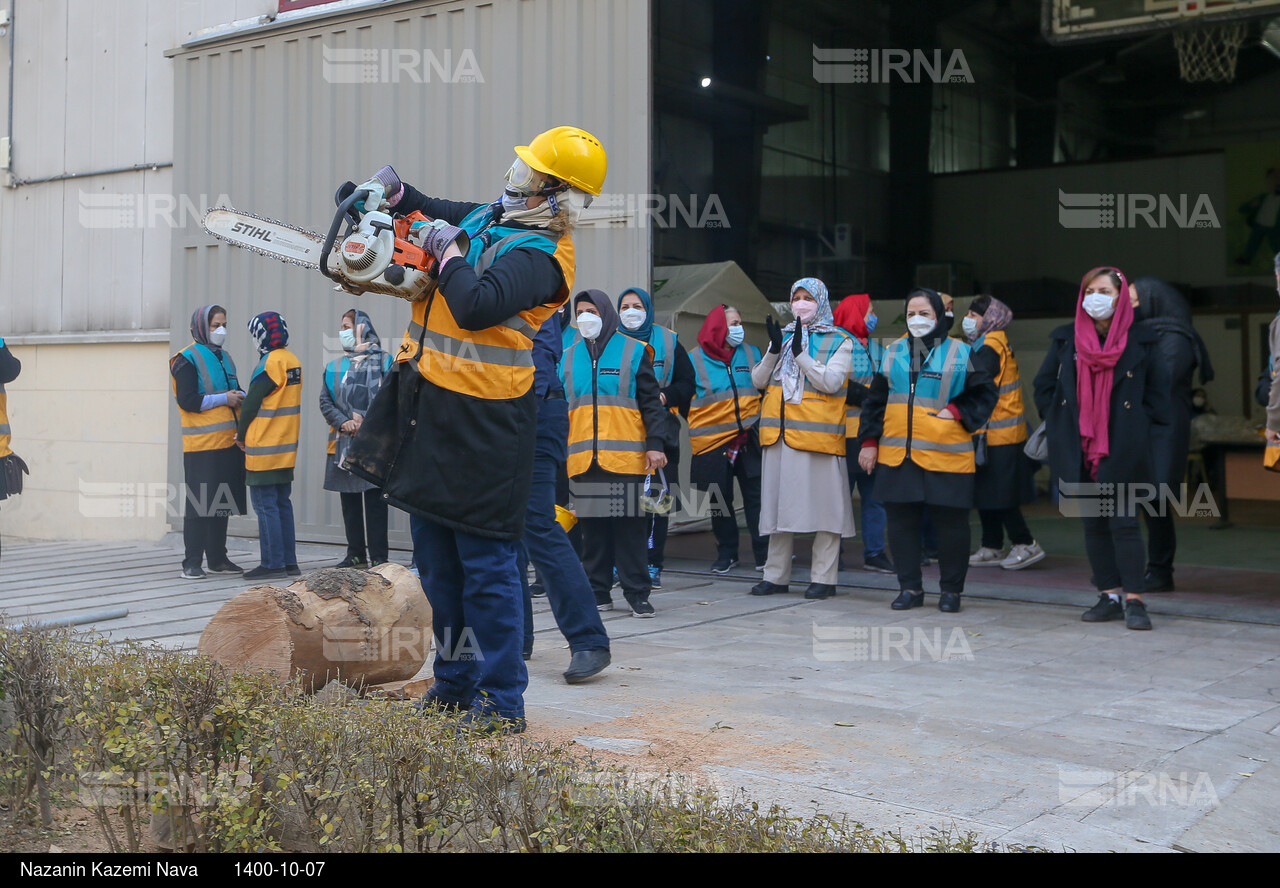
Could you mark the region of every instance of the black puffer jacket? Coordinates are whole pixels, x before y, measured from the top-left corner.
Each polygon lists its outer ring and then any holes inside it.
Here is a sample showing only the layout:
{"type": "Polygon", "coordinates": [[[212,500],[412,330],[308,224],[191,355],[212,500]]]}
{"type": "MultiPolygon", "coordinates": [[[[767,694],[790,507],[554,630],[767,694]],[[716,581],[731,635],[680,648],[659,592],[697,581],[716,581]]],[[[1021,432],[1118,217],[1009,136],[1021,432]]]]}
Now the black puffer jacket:
{"type": "Polygon", "coordinates": [[[1110,454],[1100,462],[1097,479],[1089,479],[1085,474],[1079,422],[1074,324],[1066,324],[1052,331],[1050,348],[1034,382],[1034,396],[1039,415],[1046,420],[1050,456],[1051,482],[1079,483],[1092,480],[1102,483],[1156,483],[1155,451],[1167,447],[1170,415],[1169,376],[1156,351],[1158,336],[1155,330],[1137,323],[1130,330],[1125,349],[1116,365],[1110,408],[1109,434],[1110,454]]]}
{"type": "MultiPolygon", "coordinates": [[[[536,397],[532,386],[524,395],[511,399],[482,399],[451,391],[425,380],[412,361],[405,361],[387,378],[349,449],[348,464],[352,473],[383,489],[384,499],[396,507],[445,526],[483,537],[510,540],[522,538],[531,488],[537,419],[536,397]]],[[[554,303],[565,283],[560,268],[548,253],[519,247],[501,256],[479,278],[467,261],[453,259],[441,270],[438,297],[445,299],[458,325],[476,331],[499,323],[522,310],[554,303]]],[[[416,210],[456,225],[479,205],[427,198],[408,185],[396,212],[408,213],[416,210]]]]}

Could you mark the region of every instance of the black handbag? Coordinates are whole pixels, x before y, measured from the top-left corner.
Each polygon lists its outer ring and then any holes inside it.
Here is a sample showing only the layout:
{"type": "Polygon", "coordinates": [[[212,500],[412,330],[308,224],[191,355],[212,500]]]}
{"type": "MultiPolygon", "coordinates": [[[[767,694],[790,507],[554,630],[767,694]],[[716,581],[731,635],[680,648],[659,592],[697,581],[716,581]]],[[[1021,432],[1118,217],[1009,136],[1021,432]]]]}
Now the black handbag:
{"type": "Polygon", "coordinates": [[[0,461],[0,498],[19,495],[23,489],[23,474],[30,474],[27,465],[17,454],[12,453],[0,461]]]}

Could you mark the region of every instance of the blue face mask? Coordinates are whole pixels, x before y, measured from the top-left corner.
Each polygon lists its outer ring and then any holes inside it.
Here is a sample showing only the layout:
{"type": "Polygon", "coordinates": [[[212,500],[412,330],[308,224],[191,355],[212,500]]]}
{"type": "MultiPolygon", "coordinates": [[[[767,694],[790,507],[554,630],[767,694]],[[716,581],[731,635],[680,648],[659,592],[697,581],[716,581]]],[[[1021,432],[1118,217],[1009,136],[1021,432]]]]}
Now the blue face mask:
{"type": "Polygon", "coordinates": [[[350,329],[344,329],[339,332],[339,341],[344,350],[351,350],[355,348],[356,343],[354,330],[350,329]]]}
{"type": "Polygon", "coordinates": [[[741,325],[729,327],[726,339],[728,345],[735,348],[743,343],[745,336],[745,328],[741,325]]]}
{"type": "Polygon", "coordinates": [[[878,316],[873,314],[866,320],[866,328],[869,333],[874,331],[878,323],[878,316]]]}

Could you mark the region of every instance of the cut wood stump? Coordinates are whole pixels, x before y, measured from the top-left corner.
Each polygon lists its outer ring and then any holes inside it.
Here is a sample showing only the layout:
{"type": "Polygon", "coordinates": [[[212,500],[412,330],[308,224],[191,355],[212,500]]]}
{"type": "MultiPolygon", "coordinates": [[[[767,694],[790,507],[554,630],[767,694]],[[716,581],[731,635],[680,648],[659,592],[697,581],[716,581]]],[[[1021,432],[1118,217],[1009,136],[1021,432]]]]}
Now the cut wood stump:
{"type": "Polygon", "coordinates": [[[402,565],[385,563],[369,571],[333,567],[312,572],[285,588],[266,585],[248,589],[227,602],[206,625],[197,650],[227,667],[267,670],[288,678],[301,674],[304,688],[311,693],[335,678],[352,687],[410,680],[419,672],[431,649],[432,610],[417,578],[402,565]]]}

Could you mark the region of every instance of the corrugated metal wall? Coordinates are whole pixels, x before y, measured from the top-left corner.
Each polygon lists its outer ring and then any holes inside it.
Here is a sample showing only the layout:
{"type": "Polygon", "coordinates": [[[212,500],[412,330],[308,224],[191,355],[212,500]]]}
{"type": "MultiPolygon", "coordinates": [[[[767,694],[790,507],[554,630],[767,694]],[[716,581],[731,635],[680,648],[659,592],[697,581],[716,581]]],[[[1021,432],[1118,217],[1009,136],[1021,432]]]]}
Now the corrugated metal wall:
{"type": "MultiPolygon", "coordinates": [[[[13,4],[14,76],[13,171],[22,180],[172,161],[172,65],[163,53],[200,28],[275,9],[274,0],[203,0],[176,5],[168,0],[16,0],[13,4]]],[[[172,192],[171,169],[69,179],[0,190],[0,330],[9,335],[48,332],[74,333],[165,328],[169,325],[170,218],[179,223],[181,214],[166,212],[172,192]],[[128,224],[110,228],[106,202],[119,208],[128,224]]],[[[0,75],[8,64],[8,38],[0,39],[0,75]]],[[[7,118],[7,90],[0,88],[0,120],[7,118]]]]}
{"type": "MultiPolygon", "coordinates": [[[[577,124],[599,136],[609,153],[607,192],[642,193],[649,191],[649,0],[457,0],[406,4],[373,14],[339,16],[283,29],[267,29],[175,55],[175,189],[181,194],[227,194],[237,207],[324,232],[333,216],[333,190],[344,180],[360,181],[384,163],[391,163],[405,180],[436,196],[487,202],[498,195],[515,146],[552,125],[577,124]],[[370,50],[376,83],[336,83],[333,50],[370,50]],[[451,82],[440,71],[474,75],[474,82],[451,82]],[[397,59],[411,66],[395,74],[397,59]],[[331,53],[327,79],[324,49],[331,53]]],[[[221,244],[192,226],[174,233],[172,269],[173,343],[177,349],[189,342],[187,327],[192,308],[215,301],[230,310],[228,346],[246,376],[256,361],[244,324],[257,311],[278,310],[290,324],[291,347],[304,363],[303,428],[293,498],[299,537],[314,540],[343,540],[339,498],[322,490],[326,428],[317,405],[322,368],[332,358],[340,314],[355,304],[369,313],[383,338],[398,340],[409,318],[409,304],[386,297],[337,294],[323,277],[221,244]]],[[[580,229],[577,235],[577,288],[598,287],[614,293],[637,282],[649,284],[650,258],[647,228],[580,229]]],[[[407,518],[393,513],[393,543],[407,544],[407,518]]],[[[181,454],[171,447],[170,478],[181,479],[181,454]]],[[[180,441],[175,414],[170,441],[180,441]]],[[[244,519],[232,531],[251,529],[244,519]]]]}

